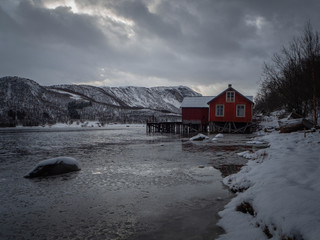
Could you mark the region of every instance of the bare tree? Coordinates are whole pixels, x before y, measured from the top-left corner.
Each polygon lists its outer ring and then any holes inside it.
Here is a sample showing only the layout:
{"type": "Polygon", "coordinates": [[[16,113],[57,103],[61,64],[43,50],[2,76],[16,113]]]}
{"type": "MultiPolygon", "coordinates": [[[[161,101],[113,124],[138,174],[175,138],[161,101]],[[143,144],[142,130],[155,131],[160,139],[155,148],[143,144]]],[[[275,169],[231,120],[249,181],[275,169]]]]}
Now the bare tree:
{"type": "Polygon", "coordinates": [[[318,126],[317,125],[317,88],[315,72],[316,72],[316,58],[320,56],[320,50],[319,33],[317,32],[313,32],[312,27],[310,21],[306,25],[304,34],[301,39],[301,43],[302,51],[305,57],[309,61],[309,65],[311,65],[311,69],[312,89],[313,103],[314,123],[314,127],[318,126]]]}
{"type": "Polygon", "coordinates": [[[288,46],[282,48],[281,52],[274,55],[270,64],[265,64],[263,79],[259,92],[256,99],[258,110],[267,109],[270,111],[285,107],[288,111],[294,111],[304,116],[313,111],[314,125],[316,128],[317,124],[317,99],[320,99],[320,95],[318,90],[320,85],[320,46],[319,33],[312,30],[310,22],[307,22],[303,35],[298,38],[293,39],[288,46]]]}

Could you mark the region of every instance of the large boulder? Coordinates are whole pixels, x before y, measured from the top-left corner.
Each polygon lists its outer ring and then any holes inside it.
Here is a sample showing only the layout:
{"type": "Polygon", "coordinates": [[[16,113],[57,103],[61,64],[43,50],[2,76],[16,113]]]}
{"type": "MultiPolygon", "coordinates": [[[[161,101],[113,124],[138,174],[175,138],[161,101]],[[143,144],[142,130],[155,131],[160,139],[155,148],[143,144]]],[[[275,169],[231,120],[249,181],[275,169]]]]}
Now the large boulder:
{"type": "Polygon", "coordinates": [[[58,157],[54,158],[41,161],[28,173],[23,177],[27,178],[31,178],[47,176],[56,175],[70,172],[74,171],[78,171],[81,169],[79,164],[77,160],[71,157],[58,157]]]}

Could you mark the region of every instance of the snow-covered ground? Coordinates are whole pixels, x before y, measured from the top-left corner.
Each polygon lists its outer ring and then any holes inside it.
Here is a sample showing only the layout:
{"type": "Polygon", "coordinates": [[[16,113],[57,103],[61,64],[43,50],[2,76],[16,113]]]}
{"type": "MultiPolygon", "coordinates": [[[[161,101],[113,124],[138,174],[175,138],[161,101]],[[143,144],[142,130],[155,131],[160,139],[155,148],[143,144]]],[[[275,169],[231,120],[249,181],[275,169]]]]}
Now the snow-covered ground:
{"type": "MultiPolygon", "coordinates": [[[[312,133],[299,132],[280,134],[277,130],[270,133],[264,133],[257,137],[254,141],[261,142],[269,142],[270,147],[253,152],[246,151],[238,154],[249,159],[247,166],[243,167],[239,173],[224,178],[224,183],[234,190],[238,191],[236,196],[219,214],[222,218],[217,224],[225,229],[226,233],[218,238],[220,240],[226,240],[235,239],[239,240],[260,239],[277,239],[282,240],[295,239],[314,240],[319,239],[320,232],[320,135],[319,130],[312,133]]],[[[276,123],[276,118],[272,117],[266,121],[266,125],[270,127],[276,123]]]]}

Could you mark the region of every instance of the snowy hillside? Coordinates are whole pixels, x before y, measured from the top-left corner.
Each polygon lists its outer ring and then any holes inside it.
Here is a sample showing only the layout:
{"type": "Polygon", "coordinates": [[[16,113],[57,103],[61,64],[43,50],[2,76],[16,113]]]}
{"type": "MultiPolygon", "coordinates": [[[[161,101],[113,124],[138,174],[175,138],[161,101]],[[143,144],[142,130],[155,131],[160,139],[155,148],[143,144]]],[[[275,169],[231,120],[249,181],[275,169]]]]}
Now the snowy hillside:
{"type": "Polygon", "coordinates": [[[24,125],[32,125],[40,119],[49,123],[54,119],[58,119],[61,121],[67,120],[68,113],[66,105],[70,100],[69,96],[50,91],[31,80],[17,77],[6,77],[0,79],[0,126],[14,126],[19,121],[23,121],[24,125]]]}
{"type": "Polygon", "coordinates": [[[77,97],[84,100],[87,100],[106,105],[128,109],[148,109],[176,113],[180,113],[180,105],[184,97],[189,96],[201,96],[189,88],[184,86],[174,87],[155,87],[151,88],[139,87],[103,87],[103,88],[85,85],[56,85],[54,86],[47,87],[47,89],[63,93],[72,95],[73,98],[77,97]]]}
{"type": "Polygon", "coordinates": [[[61,93],[67,94],[75,98],[94,102],[112,106],[117,107],[123,107],[127,106],[123,104],[122,101],[119,101],[112,96],[111,96],[106,92],[102,89],[98,87],[86,85],[56,85],[47,87],[45,87],[49,90],[53,91],[57,91],[61,93]]]}
{"type": "Polygon", "coordinates": [[[138,87],[118,87],[120,88],[112,87],[104,87],[103,89],[115,98],[120,99],[128,106],[136,108],[144,108],[162,110],[166,111],[179,113],[180,105],[182,101],[185,96],[199,96],[201,95],[193,91],[189,88],[182,86],[177,87],[156,87],[152,88],[138,87]]]}
{"type": "Polygon", "coordinates": [[[152,118],[177,120],[180,116],[180,105],[184,97],[191,96],[201,96],[189,88],[184,86],[174,87],[156,87],[152,88],[136,87],[99,87],[84,85],[67,85],[41,86],[32,80],[16,77],[5,77],[0,79],[0,126],[14,126],[18,124],[29,125],[37,125],[47,123],[64,122],[72,120],[97,120],[102,122],[115,121],[124,122],[128,121],[135,122],[143,122],[147,119],[152,118]]]}

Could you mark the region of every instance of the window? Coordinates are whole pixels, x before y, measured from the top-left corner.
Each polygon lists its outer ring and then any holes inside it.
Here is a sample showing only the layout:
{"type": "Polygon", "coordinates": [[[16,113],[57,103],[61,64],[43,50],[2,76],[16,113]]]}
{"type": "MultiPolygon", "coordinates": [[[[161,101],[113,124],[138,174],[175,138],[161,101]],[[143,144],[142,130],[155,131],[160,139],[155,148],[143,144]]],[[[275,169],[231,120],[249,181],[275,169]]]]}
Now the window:
{"type": "Polygon", "coordinates": [[[233,91],[227,91],[226,94],[226,102],[235,102],[235,92],[233,91]]]}
{"type": "Polygon", "coordinates": [[[245,117],[245,105],[243,104],[239,104],[238,106],[237,104],[236,111],[236,117],[245,117]]]}
{"type": "Polygon", "coordinates": [[[224,105],[220,104],[217,104],[216,107],[216,116],[219,117],[223,117],[224,115],[224,105]]]}

